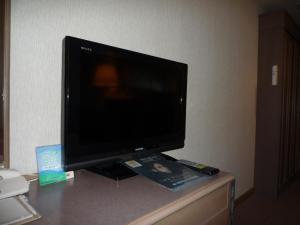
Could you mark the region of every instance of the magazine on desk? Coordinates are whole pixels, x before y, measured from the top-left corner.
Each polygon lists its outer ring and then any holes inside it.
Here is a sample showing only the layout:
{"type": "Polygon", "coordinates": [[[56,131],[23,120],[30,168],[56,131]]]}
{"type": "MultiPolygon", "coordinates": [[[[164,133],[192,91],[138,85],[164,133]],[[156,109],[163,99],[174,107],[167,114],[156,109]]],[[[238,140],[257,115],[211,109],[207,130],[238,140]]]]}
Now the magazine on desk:
{"type": "Polygon", "coordinates": [[[123,162],[123,164],[131,169],[135,172],[150,179],[163,186],[173,191],[178,191],[183,189],[191,185],[200,181],[209,179],[209,177],[196,171],[190,169],[181,164],[180,164],[175,161],[170,161],[159,155],[154,155],[141,158],[135,158],[131,160],[123,162]]]}

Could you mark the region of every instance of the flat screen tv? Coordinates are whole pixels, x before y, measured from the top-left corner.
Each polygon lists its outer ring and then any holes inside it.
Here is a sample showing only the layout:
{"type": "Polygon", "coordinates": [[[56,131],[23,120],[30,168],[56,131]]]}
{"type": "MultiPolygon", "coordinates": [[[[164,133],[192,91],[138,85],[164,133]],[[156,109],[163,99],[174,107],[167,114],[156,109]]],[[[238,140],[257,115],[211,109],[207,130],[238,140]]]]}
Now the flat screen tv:
{"type": "Polygon", "coordinates": [[[151,154],[184,147],[185,136],[186,104],[187,74],[187,65],[185,64],[144,54],[68,36],[63,40],[63,75],[62,98],[62,130],[63,160],[65,171],[90,167],[96,165],[100,167],[108,166],[130,158],[138,154],[151,154]]]}

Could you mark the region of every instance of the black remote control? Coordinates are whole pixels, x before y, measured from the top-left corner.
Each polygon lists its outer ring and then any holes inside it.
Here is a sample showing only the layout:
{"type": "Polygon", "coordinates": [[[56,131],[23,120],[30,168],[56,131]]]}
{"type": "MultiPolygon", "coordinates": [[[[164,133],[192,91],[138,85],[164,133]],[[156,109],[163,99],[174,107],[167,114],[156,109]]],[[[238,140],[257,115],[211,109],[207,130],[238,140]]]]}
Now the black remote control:
{"type": "Polygon", "coordinates": [[[211,176],[215,175],[215,174],[219,173],[219,169],[212,167],[201,164],[200,164],[186,160],[180,160],[176,161],[188,167],[189,168],[205,174],[211,176]]]}

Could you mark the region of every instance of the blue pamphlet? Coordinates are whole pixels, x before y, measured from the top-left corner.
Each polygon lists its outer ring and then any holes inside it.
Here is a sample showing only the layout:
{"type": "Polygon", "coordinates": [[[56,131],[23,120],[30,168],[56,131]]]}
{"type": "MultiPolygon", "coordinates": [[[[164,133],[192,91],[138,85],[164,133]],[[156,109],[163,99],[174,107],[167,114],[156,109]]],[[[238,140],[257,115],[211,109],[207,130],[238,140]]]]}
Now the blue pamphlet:
{"type": "Polygon", "coordinates": [[[148,156],[143,158],[133,158],[132,160],[126,161],[122,163],[131,169],[135,172],[146,177],[167,188],[173,191],[178,191],[201,181],[208,179],[207,176],[196,171],[190,169],[179,163],[172,161],[167,160],[161,156],[157,155],[148,156]]]}
{"type": "Polygon", "coordinates": [[[62,181],[66,180],[66,177],[65,173],[62,168],[62,163],[61,156],[62,154],[61,149],[61,145],[51,145],[47,146],[42,146],[36,147],[36,153],[37,161],[39,176],[39,181],[40,185],[44,185],[48,184],[62,181]]]}

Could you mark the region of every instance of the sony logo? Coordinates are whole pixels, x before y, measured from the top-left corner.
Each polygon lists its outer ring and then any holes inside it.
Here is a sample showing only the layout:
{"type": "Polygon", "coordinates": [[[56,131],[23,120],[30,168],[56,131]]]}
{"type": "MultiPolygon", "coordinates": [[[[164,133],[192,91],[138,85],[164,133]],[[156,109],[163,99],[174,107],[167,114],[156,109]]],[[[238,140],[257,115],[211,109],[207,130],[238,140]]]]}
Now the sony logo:
{"type": "Polygon", "coordinates": [[[81,46],[81,49],[84,50],[88,51],[92,51],[92,49],[90,48],[81,46]]]}
{"type": "Polygon", "coordinates": [[[144,150],[144,147],[139,147],[134,150],[136,151],[140,151],[144,150]]]}

